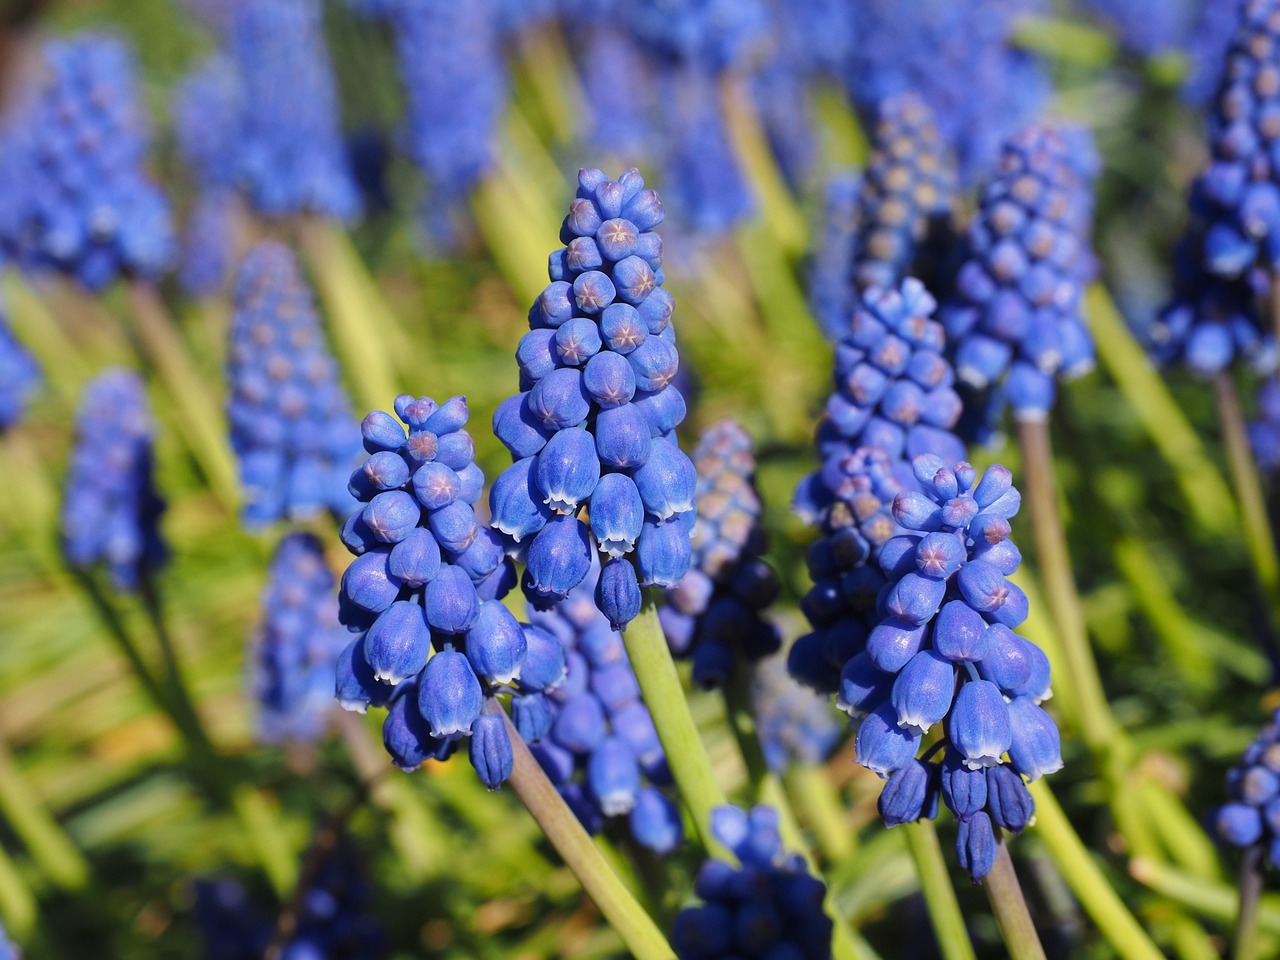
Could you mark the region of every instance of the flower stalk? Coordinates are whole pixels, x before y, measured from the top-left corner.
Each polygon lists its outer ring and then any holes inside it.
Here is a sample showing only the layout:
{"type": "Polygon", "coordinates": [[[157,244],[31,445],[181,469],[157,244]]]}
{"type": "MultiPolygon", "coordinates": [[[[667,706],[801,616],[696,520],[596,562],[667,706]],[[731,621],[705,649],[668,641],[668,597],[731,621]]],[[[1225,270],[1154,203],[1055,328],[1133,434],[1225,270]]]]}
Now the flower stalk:
{"type": "Polygon", "coordinates": [[[1046,960],[1046,955],[1031,917],[1004,838],[1000,837],[997,846],[995,860],[992,869],[985,879],[984,886],[1007,947],[1013,960],[1046,960]]]}
{"type": "Polygon", "coordinates": [[[1244,851],[1238,877],[1239,903],[1234,930],[1232,956],[1233,960],[1258,960],[1258,931],[1260,898],[1263,886],[1262,865],[1262,848],[1256,845],[1244,851]]]}
{"type": "Polygon", "coordinates": [[[903,827],[908,849],[914,863],[934,934],[944,960],[974,960],[975,955],[955,892],[949,877],[947,867],[933,821],[923,818],[903,827]]]}

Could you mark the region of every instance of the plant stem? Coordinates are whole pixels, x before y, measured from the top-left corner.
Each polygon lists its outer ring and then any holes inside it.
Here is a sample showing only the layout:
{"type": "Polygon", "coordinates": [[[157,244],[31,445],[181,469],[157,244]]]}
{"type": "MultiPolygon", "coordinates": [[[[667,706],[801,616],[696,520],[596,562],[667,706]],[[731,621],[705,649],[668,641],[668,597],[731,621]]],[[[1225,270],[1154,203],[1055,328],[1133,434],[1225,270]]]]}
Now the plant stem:
{"type": "Polygon", "coordinates": [[[652,590],[646,590],[641,612],[628,626],[622,636],[645,701],[649,705],[655,727],[680,794],[691,813],[699,836],[708,854],[732,860],[732,856],[710,833],[711,810],[727,802],[700,737],[658,618],[652,590]]]}
{"type": "Polygon", "coordinates": [[[503,711],[503,715],[513,750],[513,769],[509,782],[562,858],[634,956],[642,960],[667,960],[674,957],[674,952],[657,926],[607,864],[573,813],[551,783],[503,711]]]}
{"type": "Polygon", "coordinates": [[[1252,452],[1236,387],[1229,374],[1223,371],[1214,378],[1214,389],[1229,469],[1242,515],[1244,536],[1258,582],[1266,605],[1273,638],[1280,636],[1280,565],[1277,561],[1275,542],[1255,460],[1252,452]]]}
{"type": "Polygon", "coordinates": [[[822,767],[807,765],[794,765],[784,776],[784,785],[788,794],[794,801],[798,811],[814,834],[820,851],[828,862],[839,864],[851,857],[857,850],[857,834],[847,822],[838,792],[822,767]]]}
{"type": "Polygon", "coordinates": [[[1058,634],[1076,701],[1081,732],[1094,755],[1105,753],[1116,727],[1101,682],[1089,642],[1057,503],[1047,422],[1043,420],[1018,420],[1017,430],[1024,471],[1023,489],[1029,504],[1040,577],[1058,634]]]}
{"type": "MultiPolygon", "coordinates": [[[[1237,919],[1239,911],[1239,891],[1236,887],[1190,874],[1170,864],[1143,857],[1130,860],[1129,871],[1135,880],[1154,892],[1185,907],[1201,916],[1229,925],[1237,919]]],[[[1274,896],[1261,896],[1257,910],[1257,924],[1260,930],[1273,936],[1280,935],[1280,904],[1274,896]]]]}
{"type": "Polygon", "coordinates": [[[1171,469],[1188,509],[1202,529],[1214,535],[1233,535],[1238,523],[1227,483],[1207,452],[1204,444],[1146,355],[1130,334],[1104,287],[1095,283],[1086,293],[1087,311],[1099,358],[1150,436],[1160,454],[1171,469]]]}
{"type": "Polygon", "coordinates": [[[1046,956],[1028,909],[1023,892],[1003,836],[997,842],[995,861],[983,884],[1012,960],[1047,960],[1046,956]]]}
{"type": "Polygon", "coordinates": [[[217,497],[228,510],[234,513],[238,502],[238,485],[226,427],[220,415],[221,407],[198,372],[172,318],[154,285],[139,280],[130,280],[128,284],[134,324],[142,347],[181,414],[178,421],[192,453],[217,497]]]}
{"type": "Polygon", "coordinates": [[[1259,905],[1263,884],[1263,878],[1261,869],[1262,847],[1255,845],[1245,850],[1240,867],[1238,884],[1239,892],[1239,905],[1234,930],[1232,960],[1258,960],[1258,935],[1259,905]]]}
{"type": "Polygon", "coordinates": [[[975,955],[954,888],[951,882],[933,821],[923,818],[917,822],[903,826],[909,851],[914,862],[932,926],[943,960],[975,960],[975,955]]]}
{"type": "Polygon", "coordinates": [[[79,892],[88,886],[90,879],[89,866],[79,851],[32,790],[29,783],[14,764],[6,744],[0,739],[0,810],[47,877],[60,889],[79,892]]]}
{"type": "Polygon", "coordinates": [[[81,385],[90,377],[90,371],[81,352],[67,335],[46,302],[33,290],[25,277],[13,269],[4,279],[3,293],[10,310],[9,318],[18,337],[37,359],[44,375],[65,404],[74,405],[81,385]]]}
{"type": "Polygon", "coordinates": [[[1057,867],[1088,915],[1118,954],[1126,960],[1162,960],[1163,955],[1099,869],[1043,778],[1028,784],[1036,806],[1036,831],[1057,867]]]}

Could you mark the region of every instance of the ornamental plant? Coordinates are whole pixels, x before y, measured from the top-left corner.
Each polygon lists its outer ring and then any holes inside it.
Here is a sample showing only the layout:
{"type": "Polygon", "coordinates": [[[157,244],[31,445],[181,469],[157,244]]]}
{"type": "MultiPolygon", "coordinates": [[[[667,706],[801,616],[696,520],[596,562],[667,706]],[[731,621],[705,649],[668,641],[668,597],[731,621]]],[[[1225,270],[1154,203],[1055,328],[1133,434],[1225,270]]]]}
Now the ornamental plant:
{"type": "Polygon", "coordinates": [[[4,431],[18,423],[42,381],[41,371],[35,360],[22,344],[17,340],[1,312],[0,314],[0,431],[4,431]]]}
{"type": "Polygon", "coordinates": [[[696,473],[673,433],[685,415],[685,400],[672,382],[680,365],[672,319],[674,301],[662,286],[661,240],[653,230],[663,219],[662,202],[634,168],[612,181],[597,169],[579,171],[579,189],[560,232],[566,246],[550,255],[550,281],[529,312],[530,329],[517,347],[521,392],[505,400],[494,413],[493,430],[516,461],[495,479],[489,497],[493,529],[501,534],[508,553],[525,561],[522,589],[534,608],[544,609],[563,599],[590,573],[595,549],[605,556],[596,601],[613,626],[622,630],[641,610],[641,585],[675,586],[690,565],[696,473]]]}

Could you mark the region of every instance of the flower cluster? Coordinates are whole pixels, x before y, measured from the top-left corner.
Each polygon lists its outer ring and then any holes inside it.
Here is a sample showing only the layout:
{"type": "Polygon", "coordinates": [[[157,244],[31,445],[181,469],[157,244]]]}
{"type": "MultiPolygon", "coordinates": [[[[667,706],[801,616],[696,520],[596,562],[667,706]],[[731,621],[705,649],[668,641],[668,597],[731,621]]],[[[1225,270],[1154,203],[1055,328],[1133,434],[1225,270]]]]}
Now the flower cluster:
{"type": "Polygon", "coordinates": [[[159,532],[159,520],[165,506],[153,483],[152,425],[144,384],[136,372],[112,368],[87,384],[76,418],[76,434],[66,481],[61,516],[62,547],[70,565],[78,569],[105,564],[117,589],[132,590],[163,562],[166,553],[159,532]]]}
{"type": "Polygon", "coordinates": [[[69,39],[47,42],[42,51],[43,71],[7,116],[0,155],[6,188],[0,202],[0,241],[25,268],[70,273],[88,288],[98,291],[123,274],[154,280],[166,269],[175,250],[169,203],[144,170],[148,140],[145,118],[138,102],[132,54],[122,41],[112,36],[87,34],[69,39]]]}
{"type": "Polygon", "coordinates": [[[913,265],[928,234],[949,218],[955,187],[955,174],[946,143],[941,138],[929,107],[919,95],[908,92],[891,96],[878,105],[877,120],[872,137],[873,151],[866,171],[857,214],[858,234],[853,260],[853,277],[857,288],[897,286],[907,274],[922,275],[913,265]]]}
{"type": "Polygon", "coordinates": [[[1123,46],[1142,56],[1150,56],[1173,51],[1182,43],[1187,34],[1195,7],[1186,0],[1084,0],[1084,5],[1109,27],[1123,46]]]}
{"type": "Polygon", "coordinates": [[[610,818],[626,816],[631,835],[637,843],[661,855],[670,852],[683,840],[680,813],[664,789],[672,784],[666,759],[621,638],[596,607],[593,596],[598,564],[590,576],[551,609],[531,614],[532,625],[555,638],[567,652],[568,667],[563,685],[545,695],[536,693],[512,698],[512,713],[515,724],[545,771],[589,833],[597,833],[610,818]]]}
{"type": "Polygon", "coordinates": [[[0,314],[0,432],[17,423],[41,382],[41,372],[34,358],[16,338],[2,314],[0,314]]]}
{"type": "Polygon", "coordinates": [[[843,171],[832,176],[825,185],[819,233],[810,255],[808,275],[809,307],[825,335],[832,340],[838,340],[848,333],[855,297],[850,275],[860,225],[858,218],[861,207],[862,178],[852,171],[843,171]]]}
{"type": "Polygon", "coordinates": [[[757,661],[778,651],[782,641],[776,626],[761,615],[777,596],[779,586],[776,574],[761,558],[767,546],[761,517],[763,508],[754,483],[755,463],[750,435],[733,420],[722,420],[703,433],[692,457],[697,475],[697,506],[691,567],[677,585],[666,592],[666,604],[658,613],[673,654],[692,657],[694,681],[707,688],[726,685],[737,664],[757,661]]]}
{"type": "Polygon", "coordinates": [[[439,406],[431,399],[400,395],[394,402],[395,414],[372,411],[360,425],[369,459],[351,475],[350,489],[364,505],[346,521],[341,540],[356,557],[342,577],[338,616],[349,631],[360,634],[338,657],[336,693],[343,708],[363,712],[370,705],[389,708],[383,730],[385,746],[397,765],[411,771],[428,758],[443,760],[453,753],[462,737],[470,737],[470,758],[485,785],[496,790],[511,772],[512,753],[504,719],[494,697],[497,692],[542,693],[562,682],[566,669],[564,648],[544,631],[524,628],[500,601],[514,584],[514,569],[496,533],[478,523],[472,506],[481,494],[485,477],[474,461],[474,441],[464,428],[469,416],[465,398],[455,396],[439,406]]]}
{"type": "MultiPolygon", "coordinates": [[[[341,843],[327,855],[299,897],[293,929],[280,947],[278,955],[286,960],[307,960],[324,957],[345,960],[373,960],[384,955],[384,933],[371,911],[374,891],[362,858],[348,843],[341,843]]],[[[194,884],[195,899],[193,917],[207,960],[258,960],[269,952],[278,924],[252,900],[244,887],[232,880],[200,880],[194,884]]]]}
{"type": "Polygon", "coordinates": [[[312,534],[294,533],[287,535],[277,547],[269,569],[267,588],[263,600],[263,619],[250,648],[250,695],[258,710],[258,736],[263,742],[312,741],[322,736],[333,708],[334,665],[348,638],[338,620],[335,581],[326,564],[321,543],[312,534]]]}
{"type": "Polygon", "coordinates": [[[751,695],[758,733],[765,759],[770,769],[781,776],[794,764],[813,766],[823,763],[842,739],[842,730],[828,700],[792,679],[782,659],[775,657],[763,661],[756,670],[751,695]]]}
{"type": "Polygon", "coordinates": [[[340,132],[336,86],[323,36],[321,4],[315,0],[264,0],[236,5],[228,49],[239,73],[245,108],[241,113],[235,149],[235,180],[256,210],[269,217],[314,213],[346,221],[359,213],[359,199],[340,132]]]}
{"type": "Polygon", "coordinates": [[[1184,40],[1183,51],[1190,63],[1181,91],[1182,99],[1197,107],[1202,107],[1211,101],[1220,78],[1221,69],[1239,19],[1240,0],[1204,0],[1197,4],[1184,40]]]}
{"type": "Polygon", "coordinates": [[[1273,375],[1259,388],[1257,399],[1259,418],[1248,425],[1249,437],[1256,461],[1261,470],[1271,472],[1280,469],[1280,381],[1273,375]]]}
{"type": "Polygon", "coordinates": [[[236,288],[228,361],[231,390],[228,405],[232,445],[239,459],[240,477],[244,493],[243,520],[254,527],[288,517],[304,516],[325,509],[345,517],[353,505],[346,481],[359,455],[360,436],[334,360],[328,352],[311,297],[291,251],[280,243],[264,242],[249,252],[241,266],[236,288]]]}
{"type": "Polygon", "coordinates": [[[1241,848],[1261,846],[1273,866],[1280,864],[1280,795],[1280,711],[1276,711],[1244,753],[1241,763],[1228,773],[1227,787],[1230,800],[1216,811],[1213,820],[1213,828],[1220,842],[1241,848]]]}
{"type": "Polygon", "coordinates": [[[979,391],[1004,383],[1004,395],[1019,419],[1040,419],[1046,416],[1056,396],[1055,377],[1074,378],[1093,366],[1093,344],[1081,314],[1083,287],[1094,264],[1087,245],[1092,213],[1091,191],[1096,162],[1089,137],[1081,131],[1037,126],[1025,130],[1006,143],[998,172],[987,185],[968,231],[968,259],[957,274],[957,298],[943,311],[942,320],[954,346],[956,374],[962,382],[979,391]]]}
{"type": "Polygon", "coordinates": [[[895,499],[892,513],[906,533],[884,543],[877,560],[888,581],[876,601],[882,620],[866,636],[864,648],[844,665],[837,704],[859,722],[856,743],[857,761],[887,780],[880,799],[880,811],[888,826],[934,815],[938,793],[962,823],[956,846],[962,866],[978,881],[991,869],[995,850],[994,827],[1020,832],[1034,807],[1022,777],[1034,779],[1062,768],[1057,726],[1038,704],[1050,695],[1048,658],[1036,646],[1013,631],[1027,617],[1027,596],[1006,578],[1017,570],[1022,557],[1010,539],[1010,521],[1021,500],[1008,470],[996,464],[980,475],[965,461],[948,468],[939,458],[926,456],[912,462],[922,492],[903,491],[895,499]],[[941,723],[944,735],[918,760],[917,754],[929,729],[941,723]],[[940,765],[928,760],[942,750],[940,765]]]}
{"type": "Polygon", "coordinates": [[[634,36],[607,15],[585,20],[575,16],[565,25],[576,51],[587,116],[585,137],[594,150],[624,156],[641,156],[651,149],[655,136],[651,115],[652,65],[634,36]]]}
{"type": "Polygon", "coordinates": [[[529,311],[530,330],[517,347],[522,392],[505,400],[494,413],[493,429],[516,461],[495,480],[489,497],[493,527],[503,535],[510,552],[523,554],[526,566],[522,587],[533,607],[544,608],[567,596],[590,573],[594,546],[606,555],[596,599],[614,627],[621,628],[640,612],[640,584],[672,587],[685,573],[690,563],[696,477],[691,460],[679,449],[674,431],[685,415],[684,398],[671,383],[679,364],[672,324],[673,299],[662,286],[661,240],[651,229],[663,220],[662,202],[633,168],[614,181],[598,170],[580,170],[578,194],[561,229],[566,247],[550,255],[551,281],[529,311]],[[588,508],[590,525],[578,515],[588,508]]]}
{"type": "Polygon", "coordinates": [[[761,805],[747,812],[730,805],[717,807],[711,814],[711,830],[718,840],[731,850],[742,864],[737,868],[721,860],[707,860],[696,875],[695,891],[705,904],[684,909],[675,920],[671,944],[680,960],[727,960],[740,956],[785,957],[801,960],[826,960],[830,958],[833,923],[824,911],[825,883],[809,873],[799,853],[785,853],[779,831],[777,810],[761,805]]]}
{"type": "Polygon", "coordinates": [[[638,0],[620,6],[619,13],[637,37],[661,56],[690,63],[700,63],[717,72],[746,63],[767,44],[769,25],[766,5],[760,0],[638,0]]]}

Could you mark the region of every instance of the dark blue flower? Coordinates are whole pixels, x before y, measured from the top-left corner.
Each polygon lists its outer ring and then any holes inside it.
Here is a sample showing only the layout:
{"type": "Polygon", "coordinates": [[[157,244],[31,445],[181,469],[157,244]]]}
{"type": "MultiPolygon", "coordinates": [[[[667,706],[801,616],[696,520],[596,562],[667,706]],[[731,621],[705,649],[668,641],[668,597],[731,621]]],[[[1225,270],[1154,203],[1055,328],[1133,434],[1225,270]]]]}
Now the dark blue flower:
{"type": "Polygon", "coordinates": [[[1280,747],[1280,711],[1276,711],[1244,753],[1241,762],[1229,772],[1227,779],[1228,802],[1212,813],[1211,828],[1221,842],[1236,847],[1260,846],[1273,866],[1280,862],[1280,747]]]}
{"type": "Polygon", "coordinates": [[[752,693],[752,701],[762,748],[770,769],[781,775],[793,764],[812,766],[824,763],[843,737],[842,729],[828,700],[790,678],[782,659],[770,656],[757,667],[752,693]]]}
{"type": "Polygon", "coordinates": [[[142,380],[134,371],[113,368],[87,384],[76,419],[76,434],[65,484],[61,518],[62,547],[69,563],[76,568],[86,568],[100,564],[106,567],[118,589],[133,590],[164,561],[166,552],[160,537],[159,520],[165,506],[154,487],[152,441],[153,425],[142,380]]]}
{"type": "Polygon", "coordinates": [[[837,341],[847,333],[855,299],[850,267],[854,260],[859,224],[858,217],[863,186],[862,177],[852,171],[845,170],[832,175],[825,184],[819,231],[809,252],[808,295],[810,309],[826,336],[837,341]]]}
{"type": "Polygon", "coordinates": [[[1084,0],[1084,4],[1109,28],[1126,48],[1145,57],[1176,50],[1189,32],[1196,5],[1183,0],[1084,0]]]}
{"type": "Polygon", "coordinates": [[[35,360],[22,344],[16,339],[2,313],[0,313],[0,432],[13,426],[20,420],[34,394],[40,386],[43,378],[35,360]]]}
{"type": "Polygon", "coordinates": [[[1258,419],[1249,423],[1248,428],[1250,442],[1259,468],[1265,471],[1274,471],[1280,468],[1280,381],[1273,376],[1263,383],[1258,391],[1257,400],[1258,419]]]}
{"type": "Polygon", "coordinates": [[[255,526],[326,510],[346,516],[354,504],[346,486],[359,452],[359,432],[334,359],[327,349],[314,305],[291,251],[279,244],[267,241],[247,254],[238,277],[228,359],[231,393],[228,403],[232,445],[238,457],[245,500],[242,516],[247,524],[255,526]]]}

